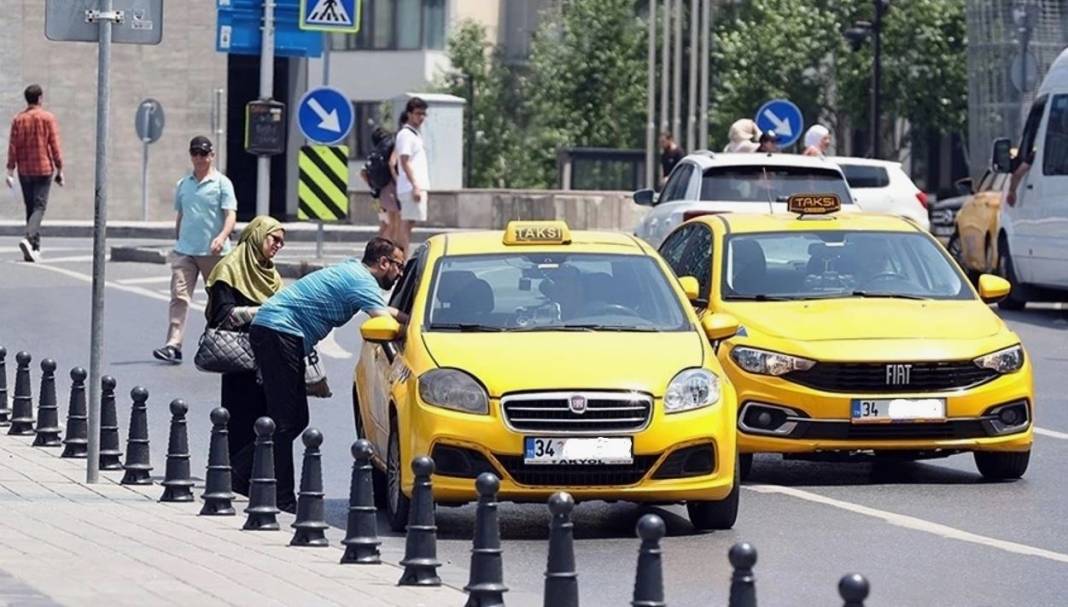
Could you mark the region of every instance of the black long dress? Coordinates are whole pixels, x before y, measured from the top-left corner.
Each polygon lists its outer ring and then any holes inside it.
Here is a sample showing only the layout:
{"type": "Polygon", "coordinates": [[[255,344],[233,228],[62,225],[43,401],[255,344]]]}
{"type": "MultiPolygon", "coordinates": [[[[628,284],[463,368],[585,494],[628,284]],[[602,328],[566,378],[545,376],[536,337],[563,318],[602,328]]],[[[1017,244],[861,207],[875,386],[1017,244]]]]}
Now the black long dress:
{"type": "MultiPolygon", "coordinates": [[[[221,405],[230,412],[229,433],[229,450],[231,461],[233,491],[247,496],[252,466],[251,454],[255,438],[254,425],[256,419],[267,414],[266,401],[262,386],[256,381],[256,372],[222,373],[221,388],[221,405]]],[[[228,283],[218,281],[208,290],[207,327],[216,328],[222,326],[235,306],[259,306],[228,283]]],[[[236,330],[247,331],[249,327],[245,325],[236,330]]]]}

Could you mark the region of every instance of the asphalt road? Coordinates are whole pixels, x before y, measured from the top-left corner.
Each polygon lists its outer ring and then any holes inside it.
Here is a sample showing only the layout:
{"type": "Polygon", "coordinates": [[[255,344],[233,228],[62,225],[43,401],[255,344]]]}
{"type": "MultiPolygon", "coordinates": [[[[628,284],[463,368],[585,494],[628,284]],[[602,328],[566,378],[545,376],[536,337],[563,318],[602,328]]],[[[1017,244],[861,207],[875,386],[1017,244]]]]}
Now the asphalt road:
{"type": "MultiPolygon", "coordinates": [[[[1068,604],[1068,524],[1063,469],[1068,457],[1068,347],[1068,311],[1049,306],[1004,315],[1028,348],[1036,369],[1038,437],[1027,477],[1014,483],[986,483],[977,475],[970,456],[895,466],[785,462],[776,457],[758,458],[751,481],[744,487],[739,523],[729,532],[695,533],[681,508],[643,508],[628,504],[582,503],[575,510],[576,551],[583,605],[628,605],[638,544],[634,537],[634,524],[645,511],[655,511],[666,519],[669,537],[664,542],[665,580],[668,602],[673,605],[726,605],[730,572],[725,553],[734,542],[749,541],[760,551],[756,571],[760,603],[774,605],[837,604],[836,584],[842,573],[863,572],[872,582],[872,606],[1051,606],[1068,604]]],[[[218,377],[197,372],[190,362],[176,368],[153,361],[150,351],[161,344],[166,329],[168,273],[164,265],[108,264],[104,370],[119,380],[121,429],[125,441],[130,388],[142,384],[150,390],[150,436],[155,474],[162,475],[167,437],[168,401],[179,396],[190,404],[190,442],[193,470],[202,474],[206,461],[209,411],[218,404],[218,377]]],[[[0,237],[0,345],[7,347],[11,387],[14,353],[25,349],[33,354],[35,394],[40,359],[51,356],[59,363],[61,414],[65,416],[69,368],[88,365],[91,261],[89,240],[47,239],[44,264],[21,263],[15,239],[0,237]]],[[[311,425],[324,430],[324,475],[333,537],[342,536],[351,461],[348,451],[353,435],[349,384],[359,345],[356,322],[340,329],[322,349],[335,397],[311,402],[311,425]]],[[[545,563],[548,514],[543,506],[505,504],[501,511],[509,605],[539,605],[545,563]]],[[[445,582],[459,587],[465,583],[474,512],[471,506],[438,509],[439,550],[445,582]]],[[[199,309],[191,311],[185,354],[190,358],[204,322],[199,309]]],[[[382,548],[387,559],[400,559],[404,538],[388,535],[382,548]]],[[[361,248],[357,245],[328,245],[328,254],[339,257],[361,248]]],[[[302,253],[297,244],[286,248],[289,256],[302,253]]]]}

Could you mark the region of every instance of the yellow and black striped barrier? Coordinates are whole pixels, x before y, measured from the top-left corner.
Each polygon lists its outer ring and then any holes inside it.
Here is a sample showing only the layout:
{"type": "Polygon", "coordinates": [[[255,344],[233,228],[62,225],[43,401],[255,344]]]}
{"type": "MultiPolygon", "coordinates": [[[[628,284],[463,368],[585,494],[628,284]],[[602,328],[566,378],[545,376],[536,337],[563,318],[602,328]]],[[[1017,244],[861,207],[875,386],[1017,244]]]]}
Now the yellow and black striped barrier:
{"type": "Polygon", "coordinates": [[[299,157],[298,218],[302,220],[337,221],[344,219],[347,215],[349,202],[348,193],[348,146],[302,146],[299,157]]]}

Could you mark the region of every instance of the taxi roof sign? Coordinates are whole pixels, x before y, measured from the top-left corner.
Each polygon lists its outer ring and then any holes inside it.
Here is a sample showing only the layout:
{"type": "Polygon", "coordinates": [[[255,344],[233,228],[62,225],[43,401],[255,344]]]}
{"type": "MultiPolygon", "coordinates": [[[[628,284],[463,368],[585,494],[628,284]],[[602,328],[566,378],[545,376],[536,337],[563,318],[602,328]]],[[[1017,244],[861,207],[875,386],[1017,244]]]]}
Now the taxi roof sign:
{"type": "Polygon", "coordinates": [[[503,240],[504,245],[567,244],[571,243],[571,235],[568,225],[563,221],[510,221],[506,228],[503,240]]]}
{"type": "Polygon", "coordinates": [[[789,212],[801,215],[823,215],[838,212],[841,208],[841,202],[838,196],[832,193],[825,194],[796,194],[789,197],[787,203],[789,212]]]}

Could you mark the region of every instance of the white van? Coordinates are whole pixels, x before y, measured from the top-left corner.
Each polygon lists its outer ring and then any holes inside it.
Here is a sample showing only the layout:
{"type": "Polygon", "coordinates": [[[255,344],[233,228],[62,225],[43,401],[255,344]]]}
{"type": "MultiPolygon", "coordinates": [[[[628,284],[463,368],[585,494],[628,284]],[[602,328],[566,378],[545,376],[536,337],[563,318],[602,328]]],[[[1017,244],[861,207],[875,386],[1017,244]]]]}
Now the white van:
{"type": "Polygon", "coordinates": [[[1006,173],[1016,170],[1022,160],[1027,160],[1031,168],[1023,175],[1016,192],[1015,205],[1001,204],[997,245],[998,272],[1013,284],[1012,293],[998,305],[1007,309],[1021,309],[1029,301],[1068,301],[1068,48],[1054,62],[1043,81],[1025,123],[1016,159],[1010,159],[1011,142],[1007,139],[999,139],[994,143],[993,164],[994,171],[1006,173]]]}

